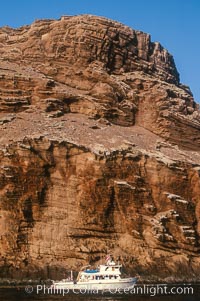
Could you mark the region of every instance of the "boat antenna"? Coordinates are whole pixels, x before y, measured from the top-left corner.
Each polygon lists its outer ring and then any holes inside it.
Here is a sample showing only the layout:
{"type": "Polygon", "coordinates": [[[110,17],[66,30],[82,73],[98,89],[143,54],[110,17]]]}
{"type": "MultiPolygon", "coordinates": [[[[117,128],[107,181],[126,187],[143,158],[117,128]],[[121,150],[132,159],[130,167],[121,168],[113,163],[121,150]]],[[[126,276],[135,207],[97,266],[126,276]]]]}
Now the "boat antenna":
{"type": "Polygon", "coordinates": [[[73,281],[73,271],[71,269],[71,281],[73,281]]]}

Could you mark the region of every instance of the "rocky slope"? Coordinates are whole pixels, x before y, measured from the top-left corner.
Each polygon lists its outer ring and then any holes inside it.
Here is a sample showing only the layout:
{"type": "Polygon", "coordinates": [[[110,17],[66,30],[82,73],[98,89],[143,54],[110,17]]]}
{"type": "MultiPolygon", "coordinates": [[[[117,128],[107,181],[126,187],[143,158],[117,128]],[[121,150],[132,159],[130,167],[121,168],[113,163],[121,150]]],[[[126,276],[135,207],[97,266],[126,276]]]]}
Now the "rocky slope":
{"type": "Polygon", "coordinates": [[[81,265],[99,263],[108,251],[119,256],[131,273],[139,272],[146,279],[195,279],[199,277],[200,260],[199,256],[200,246],[200,111],[188,87],[181,84],[173,58],[160,44],[151,42],[150,36],[108,19],[87,15],[70,17],[64,16],[59,20],[44,20],[16,29],[5,27],[0,29],[0,213],[0,255],[1,277],[43,277],[62,278],[64,270],[79,269],[81,265]]]}

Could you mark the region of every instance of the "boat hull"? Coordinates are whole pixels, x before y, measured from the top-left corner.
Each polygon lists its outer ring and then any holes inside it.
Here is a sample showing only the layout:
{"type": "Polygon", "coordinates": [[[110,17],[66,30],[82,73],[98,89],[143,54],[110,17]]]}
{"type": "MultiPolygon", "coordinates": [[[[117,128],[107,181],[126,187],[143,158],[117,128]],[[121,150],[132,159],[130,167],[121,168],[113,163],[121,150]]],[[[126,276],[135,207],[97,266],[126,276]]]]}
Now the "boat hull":
{"type": "Polygon", "coordinates": [[[130,289],[135,285],[137,281],[136,277],[133,278],[121,279],[118,281],[105,281],[99,282],[101,281],[85,282],[76,282],[78,283],[68,282],[62,281],[53,283],[52,287],[56,290],[63,290],[76,291],[80,290],[88,292],[93,291],[107,291],[112,293],[114,291],[119,292],[117,291],[123,292],[123,290],[130,289]]]}

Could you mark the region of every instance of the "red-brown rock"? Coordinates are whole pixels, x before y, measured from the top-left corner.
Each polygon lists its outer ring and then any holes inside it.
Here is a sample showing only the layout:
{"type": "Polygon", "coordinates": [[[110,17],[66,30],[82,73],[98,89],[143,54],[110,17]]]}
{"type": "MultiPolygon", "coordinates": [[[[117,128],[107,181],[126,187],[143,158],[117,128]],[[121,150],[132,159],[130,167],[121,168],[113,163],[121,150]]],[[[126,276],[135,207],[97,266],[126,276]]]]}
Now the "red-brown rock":
{"type": "Polygon", "coordinates": [[[190,280],[199,278],[200,194],[200,111],[188,87],[182,85],[172,57],[160,44],[151,42],[150,36],[113,21],[89,15],[70,17],[63,17],[59,20],[43,20],[18,29],[6,27],[0,29],[0,133],[1,137],[0,152],[0,256],[1,276],[18,278],[25,277],[63,277],[62,270],[78,269],[89,262],[97,264],[108,251],[121,258],[132,273],[139,272],[146,279],[190,280]]]}

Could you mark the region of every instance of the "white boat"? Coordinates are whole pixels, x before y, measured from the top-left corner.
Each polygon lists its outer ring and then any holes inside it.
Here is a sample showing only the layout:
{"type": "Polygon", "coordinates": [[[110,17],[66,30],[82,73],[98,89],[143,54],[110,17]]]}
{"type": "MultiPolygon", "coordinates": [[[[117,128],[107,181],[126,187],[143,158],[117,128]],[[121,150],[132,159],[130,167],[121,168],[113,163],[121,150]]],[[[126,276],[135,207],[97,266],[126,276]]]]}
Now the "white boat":
{"type": "Polygon", "coordinates": [[[51,287],[55,290],[78,290],[93,291],[91,290],[102,291],[120,290],[131,289],[135,285],[137,281],[137,277],[123,278],[121,272],[122,264],[117,264],[112,260],[108,260],[105,265],[100,265],[97,269],[93,269],[85,268],[80,271],[76,280],[75,281],[71,280],[64,279],[60,281],[54,281],[51,287]]]}

